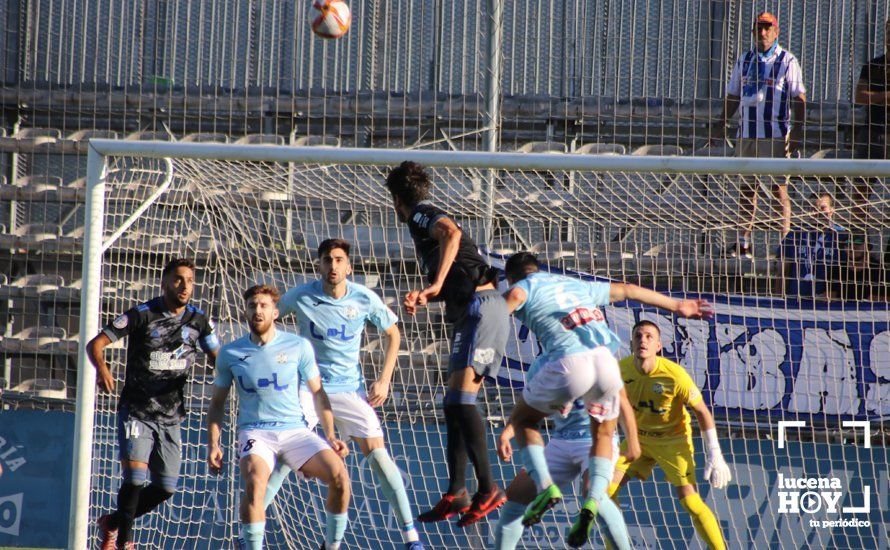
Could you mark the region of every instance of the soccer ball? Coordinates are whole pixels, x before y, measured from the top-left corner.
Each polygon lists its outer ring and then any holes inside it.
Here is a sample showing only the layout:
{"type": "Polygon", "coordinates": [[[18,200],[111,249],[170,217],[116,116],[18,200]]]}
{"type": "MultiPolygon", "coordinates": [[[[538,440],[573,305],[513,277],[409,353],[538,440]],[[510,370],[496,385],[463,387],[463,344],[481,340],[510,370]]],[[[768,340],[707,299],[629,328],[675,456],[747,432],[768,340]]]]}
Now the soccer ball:
{"type": "Polygon", "coordinates": [[[318,36],[325,39],[336,39],[342,37],[349,29],[351,22],[351,14],[348,5],[343,0],[314,0],[313,7],[318,13],[312,22],[311,27],[314,33],[318,36]]]}

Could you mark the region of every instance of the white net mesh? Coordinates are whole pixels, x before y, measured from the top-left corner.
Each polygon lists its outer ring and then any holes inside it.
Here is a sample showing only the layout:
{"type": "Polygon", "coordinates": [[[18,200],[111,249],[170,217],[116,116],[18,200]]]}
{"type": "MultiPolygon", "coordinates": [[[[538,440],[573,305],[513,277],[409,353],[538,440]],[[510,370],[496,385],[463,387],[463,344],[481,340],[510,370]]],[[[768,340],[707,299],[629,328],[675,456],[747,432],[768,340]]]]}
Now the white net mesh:
{"type": "MultiPolygon", "coordinates": [[[[716,320],[685,322],[625,302],[606,309],[609,323],[627,343],[630,326],[641,317],[653,318],[663,329],[666,354],[685,366],[714,408],[727,457],[737,482],[726,492],[701,489],[731,547],[879,546],[881,510],[874,508],[869,529],[812,529],[800,515],[785,516],[777,510],[775,474],[845,478],[845,502],[860,503],[867,484],[887,493],[875,480],[886,479],[886,450],[832,446],[845,418],[869,419],[876,432],[890,409],[886,263],[874,252],[866,274],[854,266],[853,244],[883,251],[890,190],[882,179],[857,178],[854,163],[847,178],[796,175],[791,182],[794,231],[824,233],[827,220],[816,213],[811,196],[828,190],[834,198],[834,221],[849,238],[837,267],[814,274],[824,296],[814,300],[786,295],[790,271],[782,264],[805,261],[780,255],[781,214],[768,189],[786,177],[764,174],[746,179],[760,187],[760,208],[754,220],[754,258],[725,258],[724,249],[749,222],[739,211],[741,176],[667,172],[518,171],[430,167],[434,202],[452,214],[481,244],[487,220],[491,222],[490,257],[494,263],[513,251],[533,250],[552,268],[583,278],[602,277],[637,283],[680,295],[703,294],[717,304],[716,320]],[[768,438],[781,419],[805,419],[814,441],[795,442],[779,451],[768,438]],[[496,174],[494,216],[488,219],[485,197],[488,173],[496,174]],[[870,290],[852,299],[843,295],[853,288],[870,290]]],[[[102,274],[102,322],[157,293],[161,266],[174,256],[192,257],[200,264],[194,301],[216,321],[222,343],[243,335],[240,292],[251,284],[267,282],[285,289],[315,277],[314,250],[324,238],[341,237],[353,242],[354,279],[372,288],[400,315],[404,340],[390,401],[381,409],[389,448],[404,475],[415,513],[435,503],[447,483],[441,406],[448,349],[442,308],[436,303],[413,319],[400,310],[401,296],[423,284],[408,231],[398,223],[383,182],[388,168],[370,165],[243,162],[175,158],[172,185],[106,253],[102,274]]],[[[238,529],[238,482],[231,417],[223,436],[227,464],[220,478],[208,475],[204,461],[204,415],[209,399],[212,372],[199,364],[186,391],[189,414],[183,426],[184,456],[179,493],[156,512],[137,521],[136,541],[149,547],[228,547],[238,529]]],[[[656,481],[630,484],[621,502],[633,538],[640,547],[681,548],[699,544],[690,521],[661,476],[656,481]]],[[[324,538],[323,486],[290,478],[277,500],[266,528],[269,548],[316,548],[324,538]]],[[[401,544],[397,524],[365,460],[354,446],[348,461],[354,490],[346,546],[359,548],[392,547],[401,544]]],[[[164,163],[150,159],[110,157],[104,232],[111,234],[163,181],[164,163]]],[[[506,367],[480,394],[480,407],[491,424],[489,448],[516,398],[536,348],[534,339],[519,329],[511,336],[506,367]]],[[[115,398],[98,397],[91,498],[91,519],[113,509],[119,481],[114,418],[115,398]]],[[[421,526],[422,536],[433,548],[490,546],[490,523],[464,530],[446,522],[421,526]]],[[[562,547],[564,528],[577,510],[577,499],[568,495],[565,505],[523,539],[528,547],[562,547]]],[[[367,378],[380,370],[383,354],[379,336],[370,327],[361,352],[367,378]]],[[[517,469],[491,455],[496,479],[509,484],[517,469]]],[[[122,346],[111,360],[122,379],[122,346]]],[[[284,329],[296,330],[292,319],[285,318],[284,329]]]]}

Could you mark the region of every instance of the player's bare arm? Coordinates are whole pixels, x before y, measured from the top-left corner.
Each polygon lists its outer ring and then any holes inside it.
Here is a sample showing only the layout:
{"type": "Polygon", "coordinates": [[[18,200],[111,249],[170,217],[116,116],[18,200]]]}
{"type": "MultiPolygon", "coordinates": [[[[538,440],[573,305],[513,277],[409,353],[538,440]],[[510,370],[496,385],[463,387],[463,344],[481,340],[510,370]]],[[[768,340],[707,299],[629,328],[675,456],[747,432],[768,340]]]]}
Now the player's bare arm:
{"type": "Polygon", "coordinates": [[[512,424],[508,422],[499,436],[497,446],[497,451],[500,458],[505,462],[510,462],[513,454],[513,451],[511,441],[515,434],[515,430],[512,424]]]}
{"type": "Polygon", "coordinates": [[[622,454],[631,462],[637,460],[642,454],[641,446],[639,441],[637,424],[634,410],[627,397],[626,391],[623,387],[620,391],[620,406],[619,421],[628,444],[626,451],[622,454]]]}
{"type": "Polygon", "coordinates": [[[384,363],[382,371],[378,379],[370,385],[368,393],[368,402],[373,407],[377,407],[383,405],[388,398],[392,379],[398,360],[398,354],[401,342],[401,335],[397,324],[394,324],[385,331],[386,340],[385,349],[384,363]]]}
{"type": "Polygon", "coordinates": [[[230,388],[224,387],[214,386],[214,390],[206,416],[207,432],[207,462],[209,471],[216,476],[220,473],[223,463],[223,453],[219,444],[222,428],[225,404],[229,394],[230,388]]]}
{"type": "Polygon", "coordinates": [[[527,298],[527,294],[524,289],[517,287],[513,287],[503,295],[508,307],[508,311],[512,314],[513,312],[524,304],[527,298]]]}
{"type": "Polygon", "coordinates": [[[616,302],[626,300],[632,300],[664,309],[688,318],[710,318],[713,314],[713,309],[707,301],[702,299],[684,300],[678,300],[652,290],[626,283],[610,283],[610,302],[616,302]]]}
{"type": "Polygon", "coordinates": [[[320,377],[316,377],[311,379],[307,380],[307,386],[313,396],[313,400],[316,412],[326,438],[332,449],[341,457],[346,457],[349,452],[347,445],[336,437],[333,414],[327,393],[324,391],[320,377]]]}
{"type": "Polygon", "coordinates": [[[114,391],[115,387],[115,383],[114,378],[104,358],[104,349],[112,343],[106,333],[102,332],[88,342],[86,347],[87,355],[97,372],[97,384],[101,391],[110,393],[114,391]]]}
{"type": "Polygon", "coordinates": [[[439,242],[439,267],[432,284],[420,291],[416,290],[409,292],[404,301],[405,309],[411,315],[415,315],[417,306],[424,306],[439,294],[458,252],[462,233],[461,229],[450,219],[442,216],[433,226],[430,231],[431,236],[439,242]]]}

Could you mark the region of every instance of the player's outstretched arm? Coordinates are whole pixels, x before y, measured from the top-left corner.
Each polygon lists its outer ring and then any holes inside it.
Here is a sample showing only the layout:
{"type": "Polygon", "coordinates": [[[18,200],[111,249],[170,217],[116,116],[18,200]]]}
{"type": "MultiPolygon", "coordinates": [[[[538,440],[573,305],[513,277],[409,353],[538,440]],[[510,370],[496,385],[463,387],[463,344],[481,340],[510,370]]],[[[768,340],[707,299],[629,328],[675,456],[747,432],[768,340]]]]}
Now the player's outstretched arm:
{"type": "Polygon", "coordinates": [[[401,338],[400,331],[396,323],[394,324],[385,331],[386,338],[385,353],[383,369],[377,380],[370,385],[368,393],[368,402],[373,407],[377,407],[383,405],[388,397],[392,379],[398,360],[398,354],[401,342],[401,338]]]}
{"type": "Polygon", "coordinates": [[[629,299],[670,311],[688,318],[710,318],[713,314],[713,309],[707,301],[702,299],[686,300],[678,300],[655,291],[632,284],[622,283],[610,283],[610,303],[629,299]]]}
{"type": "Polygon", "coordinates": [[[638,459],[642,453],[638,435],[638,430],[634,410],[629,401],[625,390],[623,387],[620,391],[620,401],[619,405],[620,409],[619,416],[619,420],[628,443],[627,449],[623,454],[630,463],[638,459]]]}
{"type": "Polygon", "coordinates": [[[732,479],[731,471],[722,454],[713,417],[702,399],[692,408],[697,418],[704,442],[705,460],[704,478],[716,489],[721,489],[727,486],[732,479]]]}
{"type": "Polygon", "coordinates": [[[336,437],[333,415],[329,399],[323,388],[320,376],[307,380],[307,386],[313,396],[313,400],[316,413],[326,438],[330,446],[339,456],[344,457],[348,455],[348,449],[347,445],[336,437]]]}
{"type": "Polygon", "coordinates": [[[208,468],[211,473],[215,475],[219,474],[223,464],[223,453],[219,444],[222,428],[225,404],[230,388],[228,387],[214,386],[214,392],[206,415],[207,431],[207,458],[208,468]]]}
{"type": "Polygon", "coordinates": [[[100,332],[97,336],[92,339],[86,346],[87,355],[97,372],[97,384],[100,389],[106,392],[113,392],[115,388],[115,382],[104,358],[104,349],[111,344],[111,340],[104,332],[100,332]]]}

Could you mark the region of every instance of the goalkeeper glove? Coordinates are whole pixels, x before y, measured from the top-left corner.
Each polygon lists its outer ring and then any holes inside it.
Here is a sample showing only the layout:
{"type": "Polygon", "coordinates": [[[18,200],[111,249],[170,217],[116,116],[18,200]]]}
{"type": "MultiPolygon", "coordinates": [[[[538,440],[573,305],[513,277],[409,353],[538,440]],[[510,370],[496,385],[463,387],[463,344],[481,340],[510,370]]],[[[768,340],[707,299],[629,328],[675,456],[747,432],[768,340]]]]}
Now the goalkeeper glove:
{"type": "Polygon", "coordinates": [[[703,431],[703,437],[705,444],[705,462],[704,477],[714,488],[719,489],[725,488],[732,479],[731,471],[723,457],[717,436],[716,428],[703,431]]]}

